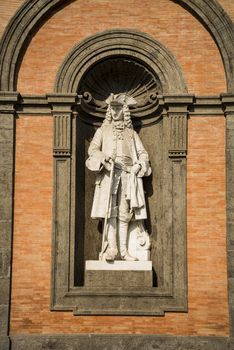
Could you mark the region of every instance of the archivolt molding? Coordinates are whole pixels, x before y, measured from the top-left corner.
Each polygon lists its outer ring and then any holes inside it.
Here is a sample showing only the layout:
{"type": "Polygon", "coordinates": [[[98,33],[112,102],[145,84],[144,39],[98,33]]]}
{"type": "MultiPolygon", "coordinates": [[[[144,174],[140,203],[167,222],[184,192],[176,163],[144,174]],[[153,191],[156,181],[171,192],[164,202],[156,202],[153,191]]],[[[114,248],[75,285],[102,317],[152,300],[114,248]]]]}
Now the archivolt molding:
{"type": "Polygon", "coordinates": [[[19,9],[9,23],[3,35],[0,45],[0,90],[5,91],[15,91],[17,87],[17,74],[22,57],[27,47],[31,37],[41,25],[45,17],[51,14],[54,9],[64,3],[69,3],[69,0],[28,0],[19,9]]]}
{"type": "Polygon", "coordinates": [[[158,97],[160,94],[187,93],[186,85],[183,77],[182,72],[173,55],[161,44],[147,35],[137,31],[116,29],[116,30],[107,31],[94,35],[83,41],[74,47],[65,59],[58,72],[54,89],[56,93],[77,93],[83,95],[81,109],[90,116],[97,117],[104,117],[106,110],[106,105],[105,101],[110,93],[110,88],[113,93],[119,93],[125,91],[135,98],[137,102],[137,107],[132,110],[133,117],[148,117],[154,114],[160,106],[158,97]],[[132,80],[129,74],[135,78],[132,80]]]}
{"type": "MultiPolygon", "coordinates": [[[[0,59],[0,90],[5,91],[14,91],[17,87],[17,74],[22,57],[28,44],[30,38],[35,32],[41,24],[45,17],[52,13],[55,8],[64,4],[65,6],[71,0],[28,0],[18,11],[9,23],[1,40],[0,49],[1,54],[0,59]]],[[[217,44],[223,60],[227,79],[227,92],[234,92],[234,33],[233,24],[230,18],[216,0],[171,0],[181,5],[196,15],[199,19],[209,30],[217,44]]]]}
{"type": "Polygon", "coordinates": [[[185,8],[190,12],[196,16],[203,24],[207,28],[214,39],[219,49],[223,62],[225,70],[227,83],[227,92],[234,92],[234,26],[232,21],[220,4],[219,4],[217,0],[170,0],[179,4],[185,8]]]}
{"type": "Polygon", "coordinates": [[[162,86],[163,93],[174,93],[179,92],[184,93],[187,91],[181,71],[173,55],[161,44],[147,35],[136,31],[128,30],[117,30],[106,31],[93,36],[83,41],[73,48],[64,61],[59,71],[56,79],[55,88],[55,92],[65,93],[76,92],[79,86],[80,81],[85,73],[94,65],[99,62],[109,58],[120,57],[133,58],[148,67],[159,80],[162,86]]]}

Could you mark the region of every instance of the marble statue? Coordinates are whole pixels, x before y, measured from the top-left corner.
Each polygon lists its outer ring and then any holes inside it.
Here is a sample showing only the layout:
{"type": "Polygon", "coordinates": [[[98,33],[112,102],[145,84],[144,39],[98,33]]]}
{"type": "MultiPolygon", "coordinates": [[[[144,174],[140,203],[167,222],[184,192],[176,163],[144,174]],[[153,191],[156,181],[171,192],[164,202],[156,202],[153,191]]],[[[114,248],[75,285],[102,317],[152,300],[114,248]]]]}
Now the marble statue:
{"type": "Polygon", "coordinates": [[[89,157],[86,162],[87,168],[97,173],[91,216],[93,218],[104,219],[104,223],[102,249],[99,258],[101,260],[112,261],[117,259],[119,253],[121,260],[132,261],[139,260],[136,256],[129,253],[128,245],[129,237],[129,229],[131,222],[137,227],[138,243],[143,242],[141,238],[148,234],[144,229],[143,221],[147,216],[143,186],[142,177],[151,175],[151,169],[148,155],[138,135],[133,128],[130,115],[129,107],[137,104],[135,99],[123,93],[114,95],[112,93],[106,101],[108,107],[105,119],[100,128],[98,128],[90,144],[88,151],[89,157]]]}

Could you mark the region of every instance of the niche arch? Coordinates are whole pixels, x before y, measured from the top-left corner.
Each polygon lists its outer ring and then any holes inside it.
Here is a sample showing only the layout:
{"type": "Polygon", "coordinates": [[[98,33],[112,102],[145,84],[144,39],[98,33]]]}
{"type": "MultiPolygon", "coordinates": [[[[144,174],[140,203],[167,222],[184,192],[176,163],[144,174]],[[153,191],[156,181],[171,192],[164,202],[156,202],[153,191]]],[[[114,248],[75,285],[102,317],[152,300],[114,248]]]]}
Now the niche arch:
{"type": "Polygon", "coordinates": [[[187,311],[186,236],[186,163],[188,106],[193,100],[193,96],[188,95],[182,72],[174,57],[167,48],[145,34],[130,30],[121,30],[117,29],[96,34],[79,43],[66,57],[57,74],[52,104],[54,120],[54,199],[53,242],[52,309],[57,310],[71,308],[75,314],[148,314],[163,315],[165,311],[187,311]],[[97,260],[101,244],[101,229],[98,233],[98,223],[90,218],[95,180],[95,175],[85,168],[87,149],[97,127],[101,125],[106,111],[105,99],[112,93],[125,92],[137,99],[138,107],[131,110],[134,124],[150,157],[153,175],[145,181],[146,201],[148,208],[148,218],[146,224],[152,243],[151,256],[154,280],[151,287],[132,288],[127,285],[121,286],[117,290],[111,286],[91,286],[86,284],[85,273],[85,260],[97,260]],[[79,96],[80,104],[68,104],[68,98],[75,100],[79,96]],[[126,79],[125,73],[130,71],[130,77],[126,79]],[[105,296],[109,296],[107,304],[105,296]]]}
{"type": "Polygon", "coordinates": [[[60,93],[72,93],[76,92],[81,78],[90,68],[93,64],[111,57],[127,57],[138,60],[143,63],[146,67],[150,67],[152,72],[161,82],[163,93],[186,93],[187,89],[182,72],[173,55],[166,47],[146,34],[137,31],[129,30],[115,29],[117,30],[105,31],[90,37],[74,47],[65,59],[61,66],[57,75],[55,84],[54,91],[60,93]]]}
{"type": "Polygon", "coordinates": [[[132,110],[133,117],[143,118],[147,119],[155,113],[159,107],[159,102],[158,95],[167,94],[187,94],[187,88],[182,71],[173,54],[163,45],[146,34],[132,30],[123,30],[118,29],[99,33],[84,40],[73,48],[64,60],[57,74],[54,86],[54,91],[61,94],[74,93],[82,94],[81,108],[88,116],[99,117],[104,117],[106,109],[105,100],[110,92],[108,89],[112,88],[114,93],[128,91],[137,101],[137,107],[132,110]],[[131,72],[134,78],[129,77],[131,72]]]}
{"type": "MultiPolygon", "coordinates": [[[[37,31],[47,17],[60,8],[67,5],[72,0],[27,0],[19,9],[12,18],[3,35],[0,45],[0,91],[16,91],[17,87],[17,76],[21,61],[26,49],[29,44],[31,36],[37,31]]],[[[234,31],[231,19],[216,0],[170,0],[181,5],[197,17],[209,31],[214,39],[218,47],[223,60],[227,79],[227,92],[234,92],[234,31]]]]}

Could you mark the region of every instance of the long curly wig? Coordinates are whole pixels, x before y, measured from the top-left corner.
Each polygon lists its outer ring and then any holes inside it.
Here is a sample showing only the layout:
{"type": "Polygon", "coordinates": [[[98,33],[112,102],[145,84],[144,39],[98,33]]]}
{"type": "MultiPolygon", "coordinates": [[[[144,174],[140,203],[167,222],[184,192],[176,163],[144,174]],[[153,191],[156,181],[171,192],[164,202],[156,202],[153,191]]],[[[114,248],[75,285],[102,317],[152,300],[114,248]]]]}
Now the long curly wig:
{"type": "MultiPolygon", "coordinates": [[[[125,104],[123,105],[123,109],[124,123],[125,127],[132,129],[133,129],[133,127],[131,119],[130,112],[129,108],[127,104],[125,104]]],[[[103,123],[104,124],[111,124],[112,120],[111,109],[111,105],[109,104],[107,109],[105,119],[103,123]]]]}

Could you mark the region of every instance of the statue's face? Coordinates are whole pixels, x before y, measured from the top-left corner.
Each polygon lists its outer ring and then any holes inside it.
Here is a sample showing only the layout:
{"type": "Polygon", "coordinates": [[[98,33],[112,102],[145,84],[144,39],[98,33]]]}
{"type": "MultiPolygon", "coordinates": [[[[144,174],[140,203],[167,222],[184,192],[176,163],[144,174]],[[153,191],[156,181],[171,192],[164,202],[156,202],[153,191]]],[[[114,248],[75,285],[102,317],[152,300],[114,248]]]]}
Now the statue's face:
{"type": "Polygon", "coordinates": [[[123,106],[119,105],[115,106],[114,104],[112,107],[111,105],[111,115],[113,120],[116,121],[123,120],[123,106]]]}

